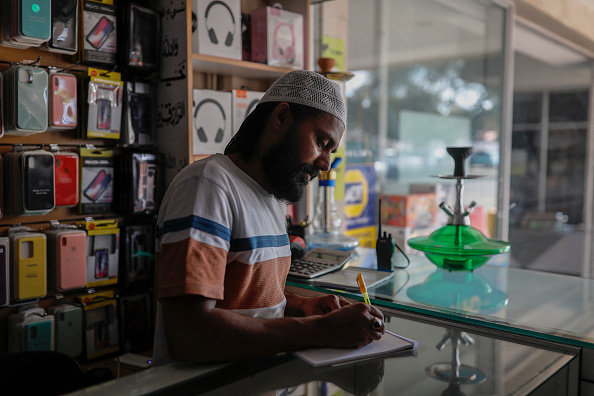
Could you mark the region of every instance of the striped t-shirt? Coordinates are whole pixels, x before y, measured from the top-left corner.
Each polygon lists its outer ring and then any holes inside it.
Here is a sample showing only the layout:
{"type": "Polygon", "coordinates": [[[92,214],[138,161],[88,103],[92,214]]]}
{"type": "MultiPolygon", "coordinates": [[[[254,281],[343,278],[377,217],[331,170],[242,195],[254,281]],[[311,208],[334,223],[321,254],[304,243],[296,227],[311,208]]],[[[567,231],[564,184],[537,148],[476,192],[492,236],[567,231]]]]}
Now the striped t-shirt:
{"type": "MultiPolygon", "coordinates": [[[[163,200],[157,221],[158,235],[157,248],[159,254],[157,294],[159,299],[187,294],[198,295],[217,300],[216,306],[254,317],[274,318],[283,316],[286,302],[283,291],[290,264],[290,248],[285,226],[285,213],[283,205],[249,176],[242,171],[225,155],[217,154],[185,167],[174,179],[163,200]]],[[[155,342],[155,354],[165,346],[157,344],[164,341],[160,312],[158,312],[155,342]]]]}

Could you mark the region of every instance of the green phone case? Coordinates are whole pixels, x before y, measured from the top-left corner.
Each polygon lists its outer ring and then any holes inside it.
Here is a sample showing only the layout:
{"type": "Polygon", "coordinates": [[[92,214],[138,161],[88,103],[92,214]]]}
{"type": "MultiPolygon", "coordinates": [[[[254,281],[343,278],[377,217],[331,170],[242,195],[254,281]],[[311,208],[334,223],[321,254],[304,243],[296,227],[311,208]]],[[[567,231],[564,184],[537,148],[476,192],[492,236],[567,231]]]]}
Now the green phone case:
{"type": "Polygon", "coordinates": [[[18,109],[17,128],[24,130],[37,131],[46,131],[48,124],[48,112],[46,99],[48,84],[48,73],[43,69],[26,66],[21,66],[16,69],[17,77],[17,97],[18,109]]]}
{"type": "Polygon", "coordinates": [[[51,35],[51,0],[21,0],[21,32],[23,36],[46,41],[50,39],[51,35]]]}

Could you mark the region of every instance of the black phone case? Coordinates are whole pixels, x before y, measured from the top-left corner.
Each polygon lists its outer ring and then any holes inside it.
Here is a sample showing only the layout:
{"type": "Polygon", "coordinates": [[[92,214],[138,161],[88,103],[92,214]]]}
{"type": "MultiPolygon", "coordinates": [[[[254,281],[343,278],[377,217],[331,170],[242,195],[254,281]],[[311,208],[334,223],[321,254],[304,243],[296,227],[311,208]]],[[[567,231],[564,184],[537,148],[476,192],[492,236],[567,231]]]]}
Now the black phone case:
{"type": "Polygon", "coordinates": [[[25,213],[29,212],[46,211],[53,209],[55,205],[54,178],[54,158],[53,154],[43,151],[35,151],[30,153],[24,152],[22,158],[22,170],[24,178],[23,195],[23,209],[25,213]]]}

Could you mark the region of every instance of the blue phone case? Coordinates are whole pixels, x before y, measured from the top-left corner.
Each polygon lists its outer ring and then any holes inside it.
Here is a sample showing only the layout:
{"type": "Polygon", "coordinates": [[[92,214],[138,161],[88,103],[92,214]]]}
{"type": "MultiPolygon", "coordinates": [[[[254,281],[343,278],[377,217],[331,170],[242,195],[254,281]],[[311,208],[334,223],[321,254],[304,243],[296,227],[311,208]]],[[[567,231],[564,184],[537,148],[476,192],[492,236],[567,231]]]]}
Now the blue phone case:
{"type": "Polygon", "coordinates": [[[24,339],[23,348],[25,351],[44,350],[52,350],[53,324],[50,320],[42,321],[27,324],[23,326],[24,339]]]}

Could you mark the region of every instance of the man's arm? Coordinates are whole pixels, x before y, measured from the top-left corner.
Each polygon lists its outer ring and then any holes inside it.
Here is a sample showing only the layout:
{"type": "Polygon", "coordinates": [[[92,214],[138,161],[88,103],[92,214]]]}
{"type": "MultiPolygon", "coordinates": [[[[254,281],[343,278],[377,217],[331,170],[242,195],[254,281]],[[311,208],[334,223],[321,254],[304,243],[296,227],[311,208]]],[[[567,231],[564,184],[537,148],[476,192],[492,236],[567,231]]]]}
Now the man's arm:
{"type": "Polygon", "coordinates": [[[296,318],[262,319],[249,317],[215,307],[216,301],[198,296],[181,296],[164,299],[162,304],[166,337],[172,359],[178,361],[196,361],[200,362],[233,361],[254,358],[311,347],[331,347],[358,348],[380,338],[384,331],[383,327],[378,331],[370,328],[374,317],[384,318],[382,312],[370,305],[359,303],[347,305],[322,316],[318,315],[296,318]]]}

